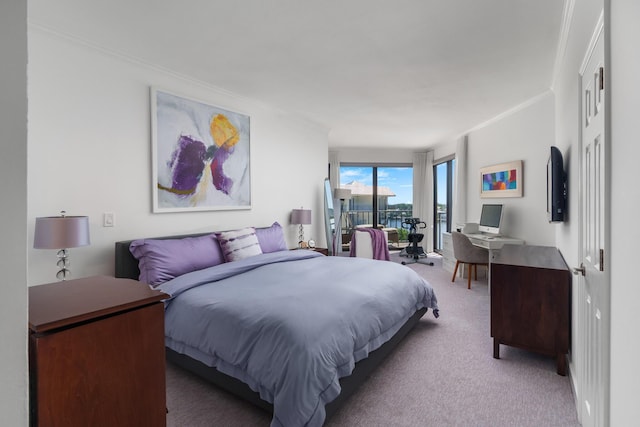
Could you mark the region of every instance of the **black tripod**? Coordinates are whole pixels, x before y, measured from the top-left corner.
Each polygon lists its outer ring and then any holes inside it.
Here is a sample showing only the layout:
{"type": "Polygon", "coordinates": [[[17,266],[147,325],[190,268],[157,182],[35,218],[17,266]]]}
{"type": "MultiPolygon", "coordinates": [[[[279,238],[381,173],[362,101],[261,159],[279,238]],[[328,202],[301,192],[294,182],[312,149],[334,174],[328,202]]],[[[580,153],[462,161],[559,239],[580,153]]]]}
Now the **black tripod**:
{"type": "Polygon", "coordinates": [[[420,263],[433,266],[433,262],[426,260],[422,260],[422,258],[427,258],[427,255],[419,244],[424,239],[424,234],[417,231],[426,228],[426,223],[417,218],[406,218],[401,225],[403,228],[408,229],[408,240],[410,245],[405,248],[401,251],[400,256],[410,257],[410,260],[406,261],[401,261],[403,265],[414,263],[420,263]]]}

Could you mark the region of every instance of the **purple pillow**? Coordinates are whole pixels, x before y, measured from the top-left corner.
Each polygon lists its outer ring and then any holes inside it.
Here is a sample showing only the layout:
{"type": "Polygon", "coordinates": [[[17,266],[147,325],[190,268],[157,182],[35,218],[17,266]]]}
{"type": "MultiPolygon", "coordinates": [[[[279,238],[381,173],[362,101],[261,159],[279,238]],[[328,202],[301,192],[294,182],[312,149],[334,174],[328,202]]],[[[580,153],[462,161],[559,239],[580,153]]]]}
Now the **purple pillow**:
{"type": "Polygon", "coordinates": [[[139,280],[154,287],[183,274],[221,264],[225,262],[219,243],[214,234],[176,239],[143,239],[134,241],[130,245],[130,251],[138,261],[140,273],[139,280]]]}
{"type": "Polygon", "coordinates": [[[279,251],[288,250],[284,237],[283,231],[281,226],[278,222],[274,222],[271,227],[260,228],[256,228],[255,231],[261,248],[263,253],[267,253],[279,251]]]}

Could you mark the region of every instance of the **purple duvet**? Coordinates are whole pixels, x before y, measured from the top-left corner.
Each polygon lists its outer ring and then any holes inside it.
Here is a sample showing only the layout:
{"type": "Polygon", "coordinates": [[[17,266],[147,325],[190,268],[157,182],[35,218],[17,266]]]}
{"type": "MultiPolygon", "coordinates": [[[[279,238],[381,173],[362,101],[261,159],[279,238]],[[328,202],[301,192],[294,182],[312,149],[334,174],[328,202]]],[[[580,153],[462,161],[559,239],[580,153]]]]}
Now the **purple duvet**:
{"type": "Polygon", "coordinates": [[[177,352],[185,354],[244,382],[275,407],[271,426],[321,426],[325,418],[325,405],[340,394],[339,378],[351,374],[355,364],[392,337],[414,312],[423,307],[437,310],[437,300],[431,286],[411,269],[395,263],[358,258],[326,257],[315,252],[299,250],[264,254],[186,274],[161,285],[156,288],[171,295],[166,307],[165,323],[166,345],[177,352]]]}

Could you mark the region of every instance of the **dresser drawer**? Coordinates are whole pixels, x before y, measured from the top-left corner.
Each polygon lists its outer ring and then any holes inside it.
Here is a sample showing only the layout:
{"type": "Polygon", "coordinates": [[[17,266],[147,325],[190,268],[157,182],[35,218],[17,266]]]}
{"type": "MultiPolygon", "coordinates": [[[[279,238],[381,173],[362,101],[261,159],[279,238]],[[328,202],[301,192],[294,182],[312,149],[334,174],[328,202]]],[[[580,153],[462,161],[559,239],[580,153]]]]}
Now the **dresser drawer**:
{"type": "Polygon", "coordinates": [[[442,238],[442,251],[449,254],[453,255],[453,250],[452,239],[451,234],[447,233],[443,233],[442,238]]]}

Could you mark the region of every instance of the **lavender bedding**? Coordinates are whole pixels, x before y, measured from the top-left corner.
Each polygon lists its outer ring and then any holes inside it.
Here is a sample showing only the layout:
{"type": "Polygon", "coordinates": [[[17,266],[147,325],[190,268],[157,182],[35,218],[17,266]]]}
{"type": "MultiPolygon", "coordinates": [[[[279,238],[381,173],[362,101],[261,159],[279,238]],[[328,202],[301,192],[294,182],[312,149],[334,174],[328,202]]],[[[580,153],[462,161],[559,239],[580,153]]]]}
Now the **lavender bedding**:
{"type": "Polygon", "coordinates": [[[271,426],[321,426],[325,418],[325,405],[340,394],[339,378],[350,374],[355,364],[392,337],[413,313],[423,307],[431,308],[437,317],[437,299],[430,285],[412,270],[396,263],[357,258],[327,257],[312,251],[297,250],[273,252],[215,266],[183,275],[160,285],[156,288],[172,296],[166,303],[165,327],[167,347],[198,360],[246,383],[274,408],[271,426]]]}

